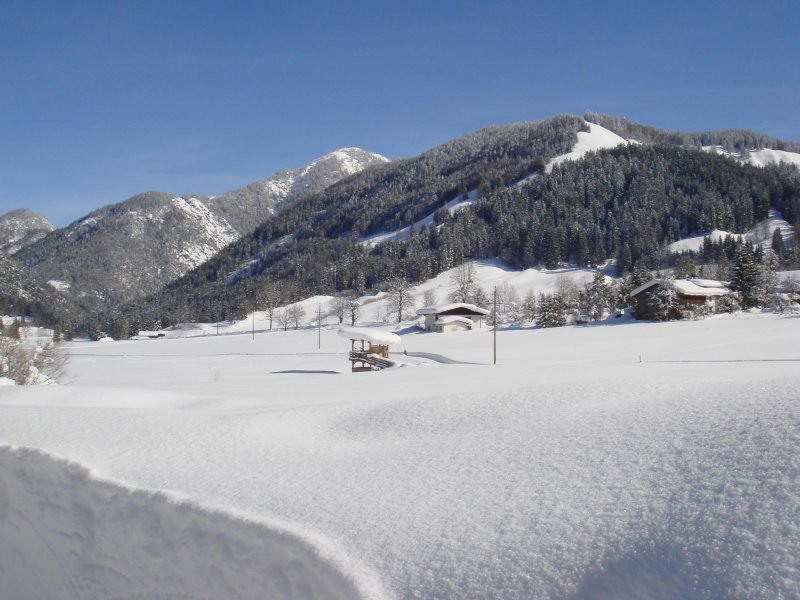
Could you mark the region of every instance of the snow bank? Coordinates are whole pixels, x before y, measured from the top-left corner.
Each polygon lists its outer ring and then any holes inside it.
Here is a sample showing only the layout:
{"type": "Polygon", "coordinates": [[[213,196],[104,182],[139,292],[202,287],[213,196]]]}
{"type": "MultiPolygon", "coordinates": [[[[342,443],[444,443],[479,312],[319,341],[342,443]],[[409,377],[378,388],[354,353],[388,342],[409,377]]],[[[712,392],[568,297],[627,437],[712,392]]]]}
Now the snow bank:
{"type": "Polygon", "coordinates": [[[200,598],[341,599],[359,596],[352,582],[335,571],[310,548],[290,534],[185,503],[178,503],[161,494],[132,490],[93,479],[85,468],[31,450],[0,447],[0,595],[5,598],[47,598],[51,600],[78,598],[200,598]]]}

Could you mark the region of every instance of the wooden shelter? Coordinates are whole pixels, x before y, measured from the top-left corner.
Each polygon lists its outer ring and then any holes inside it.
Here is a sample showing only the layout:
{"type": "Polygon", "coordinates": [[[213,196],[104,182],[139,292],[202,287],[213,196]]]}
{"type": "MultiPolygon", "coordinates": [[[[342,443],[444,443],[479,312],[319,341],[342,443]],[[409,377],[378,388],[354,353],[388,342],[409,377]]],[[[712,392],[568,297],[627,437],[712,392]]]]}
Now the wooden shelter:
{"type": "Polygon", "coordinates": [[[353,372],[370,371],[377,370],[393,366],[394,362],[389,357],[389,346],[401,343],[401,338],[395,334],[377,329],[354,327],[341,327],[338,332],[340,336],[349,339],[351,343],[349,358],[353,372]]]}

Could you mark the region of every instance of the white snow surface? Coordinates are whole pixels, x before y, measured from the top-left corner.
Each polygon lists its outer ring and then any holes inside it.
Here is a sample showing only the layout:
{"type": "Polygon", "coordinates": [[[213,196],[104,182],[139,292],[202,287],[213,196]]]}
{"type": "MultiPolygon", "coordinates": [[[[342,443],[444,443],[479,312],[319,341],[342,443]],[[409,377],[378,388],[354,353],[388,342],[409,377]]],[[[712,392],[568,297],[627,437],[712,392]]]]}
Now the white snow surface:
{"type": "Polygon", "coordinates": [[[674,253],[679,253],[691,251],[698,252],[702,249],[704,237],[710,237],[712,241],[719,242],[728,236],[750,242],[755,245],[759,244],[765,249],[771,248],[772,236],[776,229],[780,230],[784,244],[790,244],[794,235],[792,225],[782,218],[780,212],[774,209],[770,209],[767,219],[759,223],[746,233],[738,234],[720,230],[715,230],[709,234],[705,235],[691,236],[667,245],[668,251],[674,253]]]}
{"type": "Polygon", "coordinates": [[[733,158],[743,163],[750,164],[758,167],[762,167],[784,163],[788,163],[800,168],[800,153],[791,152],[766,148],[749,150],[747,158],[743,158],[741,153],[732,153],[724,150],[722,146],[703,146],[704,151],[716,154],[721,154],[733,158]]]}
{"type": "MultiPolygon", "coordinates": [[[[401,598],[787,598],[800,596],[800,376],[800,317],[740,313],[701,321],[658,323],[610,321],[581,327],[505,330],[498,333],[498,365],[492,366],[492,331],[483,329],[450,337],[401,328],[402,347],[391,356],[404,367],[373,373],[349,373],[348,345],[331,326],[323,328],[321,350],[314,329],[141,342],[72,343],[68,377],[62,385],[43,388],[5,387],[0,393],[0,585],[8,597],[401,598]]],[[[483,264],[484,276],[514,278],[497,265],[483,264]]],[[[548,274],[518,273],[515,278],[542,278],[548,274]]]]}
{"type": "Polygon", "coordinates": [[[629,143],[630,142],[613,132],[599,125],[587,121],[590,132],[577,132],[578,141],[571,152],[557,157],[548,162],[545,168],[545,173],[550,173],[555,166],[569,160],[578,160],[590,152],[610,148],[629,143]]]}

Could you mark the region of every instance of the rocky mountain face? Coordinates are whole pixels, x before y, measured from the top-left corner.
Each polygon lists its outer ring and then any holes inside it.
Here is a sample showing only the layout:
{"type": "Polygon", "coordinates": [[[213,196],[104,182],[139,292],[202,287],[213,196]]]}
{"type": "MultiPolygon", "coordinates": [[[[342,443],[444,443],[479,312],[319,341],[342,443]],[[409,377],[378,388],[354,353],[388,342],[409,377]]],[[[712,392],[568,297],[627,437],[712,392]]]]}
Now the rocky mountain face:
{"type": "Polygon", "coordinates": [[[152,292],[208,259],[237,237],[237,233],[224,221],[215,217],[199,199],[183,198],[160,192],[146,192],[118,204],[99,209],[67,227],[57,230],[38,242],[23,249],[15,255],[15,260],[37,276],[100,303],[116,302],[152,292]]]}
{"type": "Polygon", "coordinates": [[[17,209],[0,216],[0,251],[11,255],[23,248],[41,239],[55,229],[52,223],[45,217],[28,209],[17,209]]]}
{"type": "Polygon", "coordinates": [[[67,290],[83,304],[98,309],[151,294],[209,259],[233,241],[248,233],[282,207],[305,195],[316,192],[375,163],[385,163],[388,159],[354,148],[349,148],[330,153],[299,169],[281,171],[270,177],[213,198],[183,196],[153,191],[137,195],[123,202],[99,209],[66,227],[55,231],[33,243],[19,246],[13,259],[37,277],[62,290],[67,290]]]}
{"type": "Polygon", "coordinates": [[[66,295],[61,293],[10,261],[8,257],[0,252],[0,314],[11,315],[24,315],[33,317],[35,323],[53,326],[59,325],[68,329],[74,327],[82,317],[82,311],[74,306],[70,298],[66,295]]]}
{"type": "Polygon", "coordinates": [[[245,187],[232,190],[206,200],[207,207],[217,216],[225,220],[241,235],[248,234],[283,206],[291,203],[299,198],[319,192],[342,179],[360,172],[370,166],[387,162],[385,157],[356,148],[344,148],[325,155],[298,169],[284,169],[267,178],[255,182],[245,187]]]}

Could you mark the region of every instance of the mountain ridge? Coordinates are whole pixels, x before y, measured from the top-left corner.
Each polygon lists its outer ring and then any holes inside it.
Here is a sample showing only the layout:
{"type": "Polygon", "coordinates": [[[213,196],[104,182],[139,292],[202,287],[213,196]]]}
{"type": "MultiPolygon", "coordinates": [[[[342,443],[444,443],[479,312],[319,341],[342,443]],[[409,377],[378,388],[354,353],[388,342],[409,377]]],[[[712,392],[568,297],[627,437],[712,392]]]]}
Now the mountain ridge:
{"type": "MultiPolygon", "coordinates": [[[[781,164],[757,168],[734,156],[762,137],[775,147],[770,152],[792,153],[793,143],[742,130],[688,134],[669,132],[594,112],[583,116],[561,115],[540,121],[486,127],[410,157],[389,162],[378,154],[351,174],[346,163],[362,150],[347,147],[327,154],[296,170],[287,169],[214,198],[165,194],[159,201],[175,210],[202,212],[206,218],[185,240],[171,239],[168,256],[181,255],[180,244],[201,242],[210,230],[236,233],[215,246],[207,242],[206,252],[182,252],[195,260],[146,284],[147,269],[165,269],[163,253],[147,255],[139,267],[122,268],[138,289],[133,295],[107,293],[102,276],[73,287],[73,292],[97,294],[97,310],[163,323],[239,315],[273,284],[287,302],[307,294],[373,289],[396,277],[418,282],[470,258],[499,258],[513,267],[550,266],[570,261],[585,266],[612,259],[622,271],[638,265],[662,265],[664,247],[691,232],[746,229],[772,209],[780,211],[793,223],[799,216],[800,170],[781,164]],[[238,224],[234,217],[236,202],[268,217],[262,220],[240,213],[238,224]],[[329,160],[338,165],[339,176],[332,184],[325,177],[329,160]],[[706,143],[719,143],[723,155],[703,150],[706,143]],[[407,231],[403,236],[382,236],[382,232],[407,231]],[[366,244],[363,240],[381,238],[380,243],[366,244]]],[[[84,245],[107,216],[94,213],[76,222],[72,237],[84,245]]],[[[44,253],[63,262],[66,251],[57,244],[44,253]]],[[[120,227],[129,247],[137,236],[120,227]]],[[[27,259],[31,253],[23,252],[17,260],[27,259]]],[[[43,273],[47,279],[65,279],[43,273]]]]}
{"type": "Polygon", "coordinates": [[[170,193],[154,191],[138,194],[122,202],[98,208],[65,227],[51,231],[45,236],[19,249],[13,259],[41,279],[60,281],[98,310],[105,304],[129,301],[137,297],[154,293],[166,284],[206,261],[229,244],[249,232],[282,206],[374,164],[387,162],[382,156],[351,148],[333,151],[298,169],[285,169],[269,177],[213,198],[174,195],[170,193]]]}

